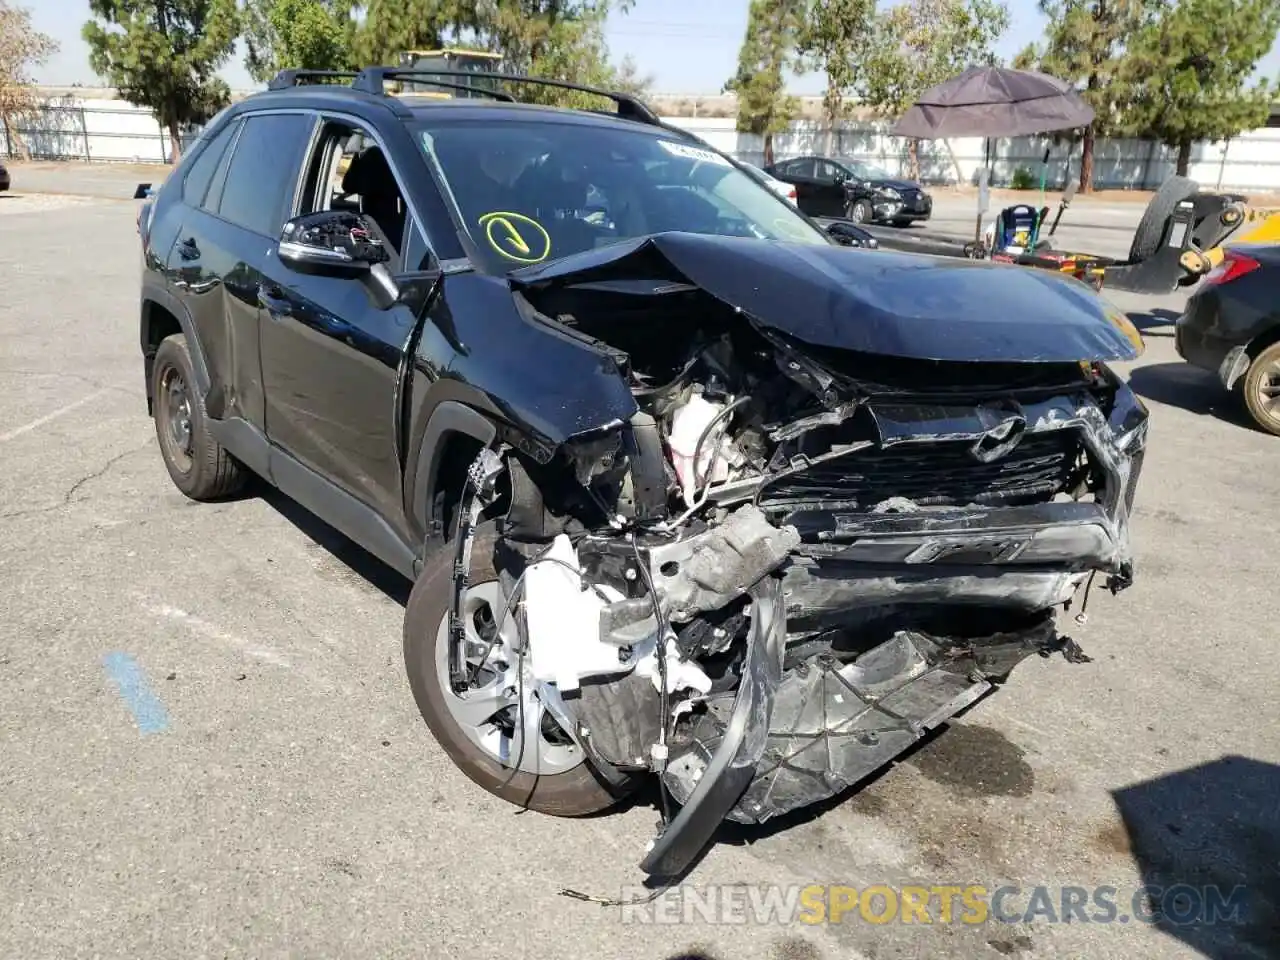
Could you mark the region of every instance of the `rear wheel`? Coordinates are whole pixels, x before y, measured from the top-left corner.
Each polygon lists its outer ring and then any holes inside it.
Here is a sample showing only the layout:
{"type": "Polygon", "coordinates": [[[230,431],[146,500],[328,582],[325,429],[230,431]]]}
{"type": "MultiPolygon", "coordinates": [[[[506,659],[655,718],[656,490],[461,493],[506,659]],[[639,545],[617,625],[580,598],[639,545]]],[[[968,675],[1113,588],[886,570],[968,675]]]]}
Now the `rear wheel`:
{"type": "Polygon", "coordinates": [[[1280,436],[1280,343],[1275,343],[1261,351],[1254,359],[1242,380],[1242,388],[1248,412],[1260,428],[1274,435],[1280,436]]]}
{"type": "Polygon", "coordinates": [[[151,382],[153,417],[163,460],[173,483],[188,497],[200,501],[220,499],[238,492],[247,479],[246,470],[209,434],[207,414],[202,397],[194,385],[193,366],[185,335],[173,334],[161,342],[153,360],[151,382]]]}
{"type": "Polygon", "coordinates": [[[448,625],[454,556],[452,544],[436,551],[425,565],[411,592],[404,623],[404,657],[414,699],[432,734],[452,760],[473,782],[506,801],[555,816],[581,816],[607,809],[621,799],[596,776],[581,749],[540,704],[526,662],[518,653],[519,636],[512,612],[502,617],[505,604],[492,557],[497,538],[493,523],[478,526],[472,548],[472,565],[462,609],[468,668],[473,679],[464,695],[454,692],[448,678],[448,625]]]}

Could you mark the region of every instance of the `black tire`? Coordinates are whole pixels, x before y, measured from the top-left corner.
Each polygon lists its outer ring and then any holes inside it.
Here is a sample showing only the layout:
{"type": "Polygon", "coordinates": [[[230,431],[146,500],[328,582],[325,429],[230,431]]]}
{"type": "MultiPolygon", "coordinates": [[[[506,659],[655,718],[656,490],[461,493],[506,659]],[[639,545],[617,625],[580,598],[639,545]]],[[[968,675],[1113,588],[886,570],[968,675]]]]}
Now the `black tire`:
{"type": "Polygon", "coordinates": [[[874,212],[869,202],[864,199],[858,199],[847,204],[846,209],[846,218],[856,223],[870,222],[874,216],[874,212]]]}
{"type": "MultiPolygon", "coordinates": [[[[588,761],[559,774],[541,775],[513,771],[483,752],[466,737],[444,703],[436,671],[440,625],[449,612],[454,554],[452,545],[446,545],[429,556],[411,591],[404,620],[403,645],[406,668],[415,702],[435,739],[464,774],[483,789],[511,803],[553,816],[576,817],[597,813],[612,806],[643,781],[641,777],[634,778],[623,790],[615,794],[595,773],[588,761]]],[[[477,527],[473,543],[470,582],[474,584],[498,578],[492,561],[497,535],[492,522],[477,527]]]]}
{"type": "Polygon", "coordinates": [[[1149,202],[1135,233],[1129,256],[1129,263],[1136,263],[1147,259],[1158,250],[1163,240],[1167,221],[1179,203],[1195,195],[1200,190],[1197,182],[1185,177],[1173,176],[1164,182],[1149,202]]]}
{"type": "Polygon", "coordinates": [[[191,499],[198,501],[213,501],[233,495],[242,489],[248,477],[247,471],[208,433],[208,418],[203,399],[194,386],[193,366],[185,335],[172,334],[161,342],[153,360],[150,384],[154,423],[164,464],[175,486],[191,499]],[[176,388],[186,400],[187,444],[174,434],[172,399],[176,388]]]}
{"type": "Polygon", "coordinates": [[[1268,385],[1274,390],[1280,380],[1276,372],[1280,365],[1280,343],[1274,343],[1259,352],[1240,381],[1246,407],[1251,418],[1261,429],[1273,435],[1280,436],[1280,406],[1275,413],[1266,407],[1268,385]]]}

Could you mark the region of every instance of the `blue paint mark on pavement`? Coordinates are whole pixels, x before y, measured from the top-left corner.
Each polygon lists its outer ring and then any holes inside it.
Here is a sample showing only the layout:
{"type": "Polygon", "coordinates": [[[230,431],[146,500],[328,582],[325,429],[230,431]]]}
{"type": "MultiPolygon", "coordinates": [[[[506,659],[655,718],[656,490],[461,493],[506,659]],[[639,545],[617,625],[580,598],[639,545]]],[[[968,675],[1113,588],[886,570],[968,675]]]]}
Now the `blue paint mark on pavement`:
{"type": "Polygon", "coordinates": [[[131,655],[117,651],[107,655],[103,661],[108,677],[114,682],[126,705],[132,713],[139,731],[144,735],[163,732],[168,728],[168,714],[163,704],[152,690],[143,671],[131,655]]]}

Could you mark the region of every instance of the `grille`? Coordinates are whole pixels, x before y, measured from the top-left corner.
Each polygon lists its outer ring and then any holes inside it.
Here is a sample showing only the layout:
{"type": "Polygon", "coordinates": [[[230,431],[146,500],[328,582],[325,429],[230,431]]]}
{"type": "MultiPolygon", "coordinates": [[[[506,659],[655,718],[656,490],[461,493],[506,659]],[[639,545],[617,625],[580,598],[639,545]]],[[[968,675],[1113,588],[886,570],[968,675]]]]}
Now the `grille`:
{"type": "Polygon", "coordinates": [[[1063,490],[1082,451],[1078,432],[1065,429],[1026,436],[1012,452],[994,463],[981,463],[969,453],[973,441],[947,441],[905,444],[883,448],[869,448],[814,465],[769,486],[760,500],[766,505],[789,506],[827,501],[853,502],[865,509],[892,497],[905,497],[923,505],[954,505],[1044,501],[1063,490]]]}
{"type": "Polygon", "coordinates": [[[911,188],[900,191],[904,205],[905,206],[912,209],[922,209],[927,206],[927,202],[923,196],[921,191],[915,188],[911,188]]]}

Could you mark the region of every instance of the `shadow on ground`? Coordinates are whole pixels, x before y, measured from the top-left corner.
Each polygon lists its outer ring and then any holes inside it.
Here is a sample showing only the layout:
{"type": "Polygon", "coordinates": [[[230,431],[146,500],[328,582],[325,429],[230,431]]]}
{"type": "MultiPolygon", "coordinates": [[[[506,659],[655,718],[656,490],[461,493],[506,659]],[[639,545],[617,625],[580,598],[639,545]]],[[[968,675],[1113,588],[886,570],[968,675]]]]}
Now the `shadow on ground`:
{"type": "Polygon", "coordinates": [[[1248,417],[1238,397],[1225,389],[1213,374],[1182,362],[1169,362],[1137,367],[1131,372],[1128,382],[1135,393],[1146,399],[1182,409],[1195,414],[1212,416],[1227,423],[1253,430],[1258,429],[1248,417]]]}
{"type": "Polygon", "coordinates": [[[407,604],[412,584],[399,573],[299,504],[264,482],[254,482],[246,493],[258,496],[312,541],[329,553],[335,560],[402,607],[407,604]]]}
{"type": "Polygon", "coordinates": [[[1148,903],[1154,926],[1212,960],[1239,960],[1246,957],[1269,958],[1280,956],[1280,792],[1280,766],[1235,755],[1112,792],[1125,827],[1132,856],[1149,891],[1148,903]]]}
{"type": "Polygon", "coordinates": [[[1136,311],[1127,313],[1128,317],[1145,337],[1155,336],[1172,338],[1174,334],[1174,326],[1179,315],[1176,311],[1159,308],[1148,311],[1136,311]]]}

